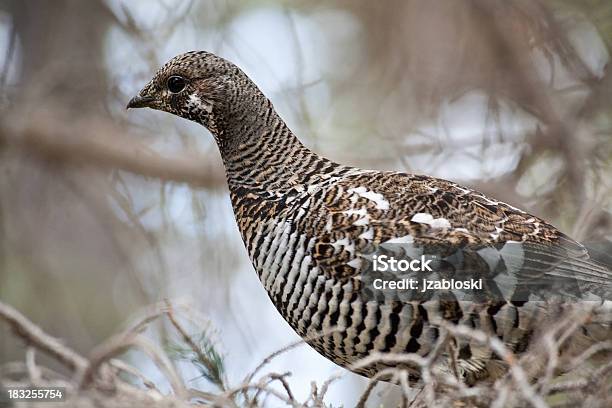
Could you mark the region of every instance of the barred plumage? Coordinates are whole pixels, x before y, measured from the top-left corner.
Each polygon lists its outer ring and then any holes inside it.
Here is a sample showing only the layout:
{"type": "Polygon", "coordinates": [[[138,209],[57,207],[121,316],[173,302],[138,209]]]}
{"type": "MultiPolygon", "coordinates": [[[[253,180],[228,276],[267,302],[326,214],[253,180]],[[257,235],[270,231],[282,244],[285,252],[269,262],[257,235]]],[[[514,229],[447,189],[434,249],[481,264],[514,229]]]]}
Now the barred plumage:
{"type": "MultiPolygon", "coordinates": [[[[609,299],[611,276],[610,267],[591,261],[585,248],[544,221],[523,211],[451,182],[426,176],[358,169],[337,164],[314,153],[300,143],[276,112],[272,104],[243,72],[230,62],[206,52],[190,52],[170,60],[130,103],[127,107],[149,107],[169,112],[200,123],[207,127],[216,139],[223,159],[236,220],[252,262],[270,298],[282,315],[302,337],[316,337],[309,343],[322,354],[340,365],[347,366],[374,351],[411,352],[426,356],[439,335],[438,319],[480,328],[500,338],[515,352],[520,353],[528,347],[532,333],[542,319],[551,316],[551,310],[542,302],[486,300],[479,302],[462,302],[451,296],[443,300],[433,297],[404,302],[395,300],[375,301],[364,296],[362,275],[365,267],[361,255],[390,243],[408,243],[423,253],[432,253],[442,257],[460,254],[460,260],[450,266],[453,271],[469,269],[487,277],[504,268],[520,278],[541,280],[552,277],[574,277],[585,290],[609,299]],[[520,268],[512,269],[516,256],[513,252],[517,247],[522,255],[520,268]],[[166,85],[169,77],[179,77],[172,86],[183,85],[171,92],[166,85]],[[316,338],[335,327],[342,329],[316,338]]],[[[457,344],[459,363],[468,384],[482,378],[493,378],[503,371],[503,366],[487,348],[472,344],[457,344]]],[[[359,369],[360,374],[373,376],[382,366],[359,369]]]]}

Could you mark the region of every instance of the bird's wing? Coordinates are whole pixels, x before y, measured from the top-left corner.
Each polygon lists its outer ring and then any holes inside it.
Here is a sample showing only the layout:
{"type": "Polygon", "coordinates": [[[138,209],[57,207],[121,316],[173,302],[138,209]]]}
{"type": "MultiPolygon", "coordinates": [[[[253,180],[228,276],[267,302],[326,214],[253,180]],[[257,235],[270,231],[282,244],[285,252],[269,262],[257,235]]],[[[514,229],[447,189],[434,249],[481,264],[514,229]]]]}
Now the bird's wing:
{"type": "Polygon", "coordinates": [[[416,248],[417,253],[433,255],[445,260],[444,267],[456,271],[478,273],[488,278],[502,270],[515,280],[533,285],[549,283],[557,279],[569,279],[584,283],[590,288],[597,287],[610,289],[612,274],[610,266],[600,264],[590,259],[587,251],[583,246],[544,221],[521,210],[449,181],[429,177],[392,172],[373,172],[369,171],[343,178],[328,186],[323,194],[325,205],[319,209],[315,243],[312,250],[312,258],[327,275],[343,278],[356,276],[364,271],[364,264],[358,260],[366,253],[371,254],[393,245],[416,248]]]}

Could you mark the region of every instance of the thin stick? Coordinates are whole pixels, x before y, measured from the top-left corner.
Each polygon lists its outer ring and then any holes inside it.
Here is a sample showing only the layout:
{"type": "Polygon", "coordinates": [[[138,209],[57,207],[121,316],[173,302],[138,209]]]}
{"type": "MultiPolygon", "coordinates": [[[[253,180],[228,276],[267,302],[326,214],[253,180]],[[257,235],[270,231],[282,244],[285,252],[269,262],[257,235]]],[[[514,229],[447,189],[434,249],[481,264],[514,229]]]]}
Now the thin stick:
{"type": "Polygon", "coordinates": [[[86,359],[80,355],[64,345],[57,339],[47,334],[39,327],[15,309],[0,301],[0,319],[6,321],[12,329],[15,334],[32,346],[50,355],[69,368],[74,371],[83,370],[88,365],[86,359]]]}

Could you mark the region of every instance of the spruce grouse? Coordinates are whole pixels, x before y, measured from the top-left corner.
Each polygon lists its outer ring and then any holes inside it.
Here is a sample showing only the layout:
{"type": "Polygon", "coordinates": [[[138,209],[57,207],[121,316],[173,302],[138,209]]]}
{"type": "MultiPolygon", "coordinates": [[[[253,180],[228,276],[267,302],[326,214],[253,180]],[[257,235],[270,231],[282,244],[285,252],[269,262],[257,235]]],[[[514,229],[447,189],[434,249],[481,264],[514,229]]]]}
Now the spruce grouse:
{"type": "MultiPolygon", "coordinates": [[[[199,51],[179,55],[164,65],[129,104],[127,108],[150,108],[168,112],[204,125],[213,134],[223,159],[236,221],[255,270],[276,308],[297,332],[324,356],[345,368],[373,351],[429,354],[440,333],[440,321],[480,328],[500,338],[515,353],[524,352],[541,321],[562,309],[547,306],[551,298],[576,300],[585,295],[610,301],[611,268],[592,260],[583,246],[544,221],[521,210],[452,182],[422,175],[367,170],[341,165],[320,156],[301,144],[257,86],[234,64],[210,53],[199,51]],[[412,260],[428,256],[435,261],[435,277],[478,277],[486,288],[480,291],[432,290],[428,292],[374,289],[372,276],[386,277],[372,268],[373,253],[399,254],[412,260]],[[571,282],[560,289],[559,282],[571,282]]],[[[458,345],[458,365],[466,383],[494,377],[504,368],[491,351],[469,343],[458,345]]],[[[356,371],[371,377],[384,367],[379,364],[356,371]]],[[[580,333],[585,339],[591,335],[587,326],[580,333]]]]}

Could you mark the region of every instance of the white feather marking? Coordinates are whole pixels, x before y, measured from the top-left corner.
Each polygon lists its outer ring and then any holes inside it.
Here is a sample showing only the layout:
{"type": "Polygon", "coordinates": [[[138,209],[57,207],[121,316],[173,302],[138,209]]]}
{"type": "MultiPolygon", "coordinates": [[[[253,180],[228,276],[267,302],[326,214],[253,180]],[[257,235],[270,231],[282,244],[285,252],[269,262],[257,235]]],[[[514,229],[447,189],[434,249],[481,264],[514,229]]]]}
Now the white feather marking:
{"type": "Polygon", "coordinates": [[[353,215],[366,216],[367,216],[367,211],[365,208],[361,208],[357,210],[353,209],[350,209],[342,212],[346,215],[349,216],[353,215]]]}
{"type": "Polygon", "coordinates": [[[352,224],[355,226],[364,226],[370,224],[369,217],[365,216],[367,217],[363,217],[357,220],[352,224]]]}
{"type": "Polygon", "coordinates": [[[194,93],[190,95],[188,101],[188,106],[191,107],[196,107],[202,104],[201,99],[196,95],[198,94],[194,93]]]}
{"type": "Polygon", "coordinates": [[[483,195],[480,196],[485,200],[488,205],[492,205],[496,206],[500,204],[499,203],[498,201],[492,200],[487,197],[483,195]]]}
{"type": "Polygon", "coordinates": [[[289,272],[287,278],[287,284],[284,289],[282,296],[283,301],[288,301],[287,297],[296,283],[299,278],[299,275],[303,272],[301,272],[299,263],[301,262],[304,256],[305,252],[303,244],[307,238],[305,235],[301,235],[299,238],[300,245],[297,245],[297,251],[293,257],[293,261],[289,269],[289,272]]]}
{"type": "Polygon", "coordinates": [[[496,232],[488,234],[490,235],[490,236],[493,240],[497,240],[498,239],[500,234],[504,231],[504,228],[497,226],[495,226],[495,228],[496,232]]]}
{"type": "Polygon", "coordinates": [[[351,241],[346,237],[342,238],[342,239],[338,240],[331,244],[334,248],[335,250],[339,250],[343,249],[351,253],[355,252],[354,251],[354,243],[351,241]]]}
{"type": "Polygon", "coordinates": [[[370,221],[369,222],[370,219],[365,208],[362,208],[358,209],[350,209],[342,212],[346,215],[348,216],[357,215],[361,218],[359,218],[354,222],[353,223],[354,226],[361,226],[368,225],[370,221]]]}
{"type": "Polygon", "coordinates": [[[362,186],[361,187],[351,188],[347,191],[350,193],[352,193],[361,194],[367,192],[367,188],[362,186]]]}
{"type": "Polygon", "coordinates": [[[428,224],[433,220],[433,216],[431,214],[425,213],[416,213],[411,219],[411,221],[419,223],[424,223],[428,224]]]}
{"type": "Polygon", "coordinates": [[[526,214],[525,211],[522,210],[507,203],[502,203],[504,202],[500,203],[503,204],[510,208],[511,209],[520,213],[526,214]]]}
{"type": "Polygon", "coordinates": [[[411,219],[411,221],[424,224],[428,224],[431,228],[438,229],[444,229],[451,228],[451,224],[447,219],[443,218],[433,218],[432,214],[424,213],[416,213],[411,219]]]}
{"type": "Polygon", "coordinates": [[[205,111],[211,114],[213,106],[211,102],[207,101],[203,101],[196,93],[194,93],[189,96],[187,104],[188,108],[198,108],[205,111]]]}
{"type": "Polygon", "coordinates": [[[327,232],[331,232],[332,230],[332,218],[333,217],[329,216],[326,223],[325,227],[325,231],[327,232]]]}
{"type": "Polygon", "coordinates": [[[390,239],[386,241],[384,243],[395,244],[414,243],[414,239],[412,235],[406,235],[404,236],[390,239]]]}
{"type": "Polygon", "coordinates": [[[308,194],[312,194],[320,188],[318,185],[315,184],[313,185],[308,186],[307,191],[308,194]]]}
{"type": "Polygon", "coordinates": [[[348,190],[349,193],[353,193],[374,202],[377,209],[384,210],[389,210],[389,203],[382,194],[373,191],[369,191],[364,187],[358,187],[356,188],[352,188],[348,190]]]}
{"type": "Polygon", "coordinates": [[[374,232],[372,228],[369,229],[361,234],[360,234],[358,238],[369,240],[372,240],[374,237],[374,232]]]}
{"type": "Polygon", "coordinates": [[[450,223],[447,219],[441,218],[437,218],[432,220],[429,224],[432,228],[437,229],[442,229],[451,228],[451,224],[450,223]]]}

